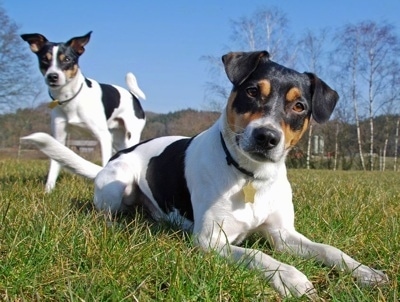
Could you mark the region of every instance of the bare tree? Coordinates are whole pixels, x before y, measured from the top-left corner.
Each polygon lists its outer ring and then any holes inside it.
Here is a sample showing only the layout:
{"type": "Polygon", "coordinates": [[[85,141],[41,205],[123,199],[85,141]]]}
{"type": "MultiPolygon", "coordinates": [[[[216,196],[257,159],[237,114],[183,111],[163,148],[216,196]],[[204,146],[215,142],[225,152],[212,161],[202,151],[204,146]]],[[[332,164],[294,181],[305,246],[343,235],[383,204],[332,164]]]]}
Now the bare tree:
{"type": "MultiPolygon", "coordinates": [[[[292,43],[293,39],[289,32],[289,23],[285,13],[276,8],[257,9],[252,15],[241,17],[240,19],[231,21],[232,28],[231,41],[232,45],[227,49],[240,49],[244,51],[263,50],[267,50],[270,54],[271,59],[281,64],[291,67],[295,67],[298,48],[298,43],[292,43]]],[[[211,67],[209,72],[213,77],[212,81],[208,82],[206,86],[206,94],[212,108],[210,109],[218,109],[220,103],[225,101],[227,95],[229,94],[230,84],[224,76],[223,67],[220,56],[204,55],[201,59],[207,61],[211,67]]]]}
{"type": "Polygon", "coordinates": [[[0,112],[4,112],[11,111],[30,104],[37,95],[39,90],[38,79],[31,76],[34,73],[33,68],[37,68],[27,48],[21,39],[18,33],[19,28],[8,16],[5,10],[0,5],[0,112]]]}
{"type": "MultiPolygon", "coordinates": [[[[315,73],[322,77],[323,73],[323,68],[322,68],[326,52],[325,48],[326,44],[326,39],[328,36],[329,31],[326,28],[321,30],[318,34],[310,30],[307,30],[303,37],[299,42],[300,49],[299,54],[307,71],[315,73]]],[[[313,127],[313,123],[310,123],[308,131],[307,149],[306,160],[306,168],[310,170],[311,148],[313,127]]]]}
{"type": "Polygon", "coordinates": [[[347,98],[352,100],[356,125],[359,151],[362,168],[366,169],[362,150],[363,142],[361,137],[360,120],[360,115],[365,114],[368,120],[369,126],[369,169],[374,170],[374,138],[375,134],[374,123],[374,118],[380,111],[384,104],[394,101],[398,95],[398,88],[394,89],[393,80],[400,71],[398,62],[400,55],[399,50],[399,40],[394,31],[394,27],[385,23],[379,24],[372,21],[366,21],[356,24],[349,24],[339,31],[336,37],[337,47],[334,53],[335,62],[341,67],[340,71],[344,77],[342,78],[350,84],[344,94],[347,98]],[[367,108],[361,113],[359,108],[367,108]],[[363,102],[364,106],[359,106],[359,102],[363,102]]]}
{"type": "Polygon", "coordinates": [[[359,57],[361,49],[361,34],[356,26],[352,25],[347,25],[336,34],[335,39],[337,46],[333,53],[332,60],[339,68],[337,79],[342,80],[342,94],[347,104],[346,100],[350,100],[353,105],[355,123],[356,123],[357,138],[358,148],[361,166],[363,170],[366,170],[363,153],[359,114],[358,105],[358,74],[360,67],[359,57]]]}
{"type": "MultiPolygon", "coordinates": [[[[398,58],[400,55],[399,40],[395,33],[392,25],[386,24],[380,25],[371,21],[359,23],[358,27],[361,34],[361,43],[362,51],[361,51],[363,62],[361,66],[361,72],[368,88],[368,114],[370,130],[370,151],[369,155],[370,163],[370,169],[374,170],[374,163],[373,159],[374,151],[374,118],[377,107],[388,101],[387,96],[388,89],[392,82],[393,66],[397,65],[398,58]]],[[[394,72],[400,72],[400,69],[394,72]]],[[[391,99],[393,95],[388,98],[391,99]]]]}

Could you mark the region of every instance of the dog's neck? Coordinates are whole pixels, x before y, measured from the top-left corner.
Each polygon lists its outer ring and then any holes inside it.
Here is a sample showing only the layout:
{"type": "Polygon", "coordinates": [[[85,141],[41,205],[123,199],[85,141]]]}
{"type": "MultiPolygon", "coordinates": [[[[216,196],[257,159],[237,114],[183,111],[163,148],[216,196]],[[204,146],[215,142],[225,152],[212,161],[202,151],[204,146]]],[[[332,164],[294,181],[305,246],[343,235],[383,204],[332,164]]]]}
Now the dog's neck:
{"type": "Polygon", "coordinates": [[[50,86],[48,87],[49,91],[49,93],[52,99],[56,99],[62,102],[76,98],[82,88],[83,87],[85,78],[84,77],[79,68],[76,75],[76,76],[68,81],[65,85],[58,87],[55,88],[50,86]]]}
{"type": "Polygon", "coordinates": [[[226,156],[226,161],[228,165],[232,165],[233,166],[239,171],[250,178],[254,178],[254,173],[250,171],[247,170],[239,165],[237,161],[233,158],[228,149],[226,145],[225,141],[221,132],[220,133],[221,144],[226,156]]]}

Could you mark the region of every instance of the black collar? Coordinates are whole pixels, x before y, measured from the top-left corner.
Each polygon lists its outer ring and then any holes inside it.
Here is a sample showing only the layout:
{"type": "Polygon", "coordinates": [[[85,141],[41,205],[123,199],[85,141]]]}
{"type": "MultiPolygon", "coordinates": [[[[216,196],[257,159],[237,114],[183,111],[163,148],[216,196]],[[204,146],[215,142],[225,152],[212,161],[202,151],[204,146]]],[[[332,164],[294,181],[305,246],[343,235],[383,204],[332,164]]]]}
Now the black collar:
{"type": "MultiPolygon", "coordinates": [[[[74,99],[81,91],[83,87],[83,83],[84,85],[83,81],[79,89],[76,93],[75,95],[74,95],[70,98],[66,100],[61,101],[59,100],[56,102],[60,105],[61,105],[70,101],[74,99]]],[[[49,95],[53,101],[55,100],[51,94],[49,90],[49,95]]]]}
{"type": "Polygon", "coordinates": [[[254,174],[251,172],[241,167],[240,166],[233,158],[229,152],[229,151],[224,140],[221,131],[220,133],[220,137],[222,146],[226,156],[226,160],[228,165],[233,165],[237,170],[246,175],[252,178],[254,178],[254,174]]]}

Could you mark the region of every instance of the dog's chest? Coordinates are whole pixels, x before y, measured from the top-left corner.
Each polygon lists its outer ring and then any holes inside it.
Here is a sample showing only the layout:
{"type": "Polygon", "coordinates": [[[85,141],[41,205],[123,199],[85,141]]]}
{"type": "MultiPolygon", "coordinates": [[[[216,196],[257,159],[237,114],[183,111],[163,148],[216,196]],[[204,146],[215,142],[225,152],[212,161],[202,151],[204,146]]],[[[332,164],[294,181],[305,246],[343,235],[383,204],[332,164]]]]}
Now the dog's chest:
{"type": "Polygon", "coordinates": [[[281,205],[289,201],[290,197],[290,186],[287,182],[278,180],[273,182],[258,182],[250,183],[246,181],[239,184],[236,189],[237,192],[231,196],[232,208],[233,209],[232,214],[236,221],[243,223],[247,227],[249,231],[254,229],[267,222],[270,215],[277,211],[281,205]],[[255,194],[250,198],[246,198],[246,190],[250,184],[253,188],[254,192],[250,194],[255,194]]]}
{"type": "Polygon", "coordinates": [[[56,118],[62,118],[66,120],[69,125],[86,128],[92,124],[96,124],[98,126],[106,125],[106,123],[104,107],[101,101],[101,91],[100,89],[84,87],[80,93],[75,98],[68,102],[58,106],[52,109],[52,115],[56,118]]]}
{"type": "MultiPolygon", "coordinates": [[[[78,105],[76,104],[71,103],[66,105],[61,105],[56,108],[55,107],[52,111],[52,115],[56,122],[60,117],[61,117],[66,120],[67,125],[83,128],[87,128],[89,123],[91,119],[87,112],[88,111],[84,111],[80,110],[78,105]]],[[[92,112],[92,114],[96,114],[94,113],[92,112]]]]}

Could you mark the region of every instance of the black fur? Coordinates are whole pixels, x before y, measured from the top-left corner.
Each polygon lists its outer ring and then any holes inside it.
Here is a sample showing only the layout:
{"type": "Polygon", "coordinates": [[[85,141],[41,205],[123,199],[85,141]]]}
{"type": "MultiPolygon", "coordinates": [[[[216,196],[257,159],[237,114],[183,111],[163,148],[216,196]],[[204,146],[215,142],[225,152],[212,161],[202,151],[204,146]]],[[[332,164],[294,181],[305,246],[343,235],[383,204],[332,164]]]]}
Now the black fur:
{"type": "Polygon", "coordinates": [[[163,212],[168,213],[175,209],[179,210],[180,214],[193,221],[193,211],[189,192],[184,173],[185,163],[184,165],[185,154],[187,149],[191,142],[192,138],[187,138],[176,141],[168,146],[160,155],[151,159],[149,163],[146,175],[146,179],[154,197],[163,212]]]}

